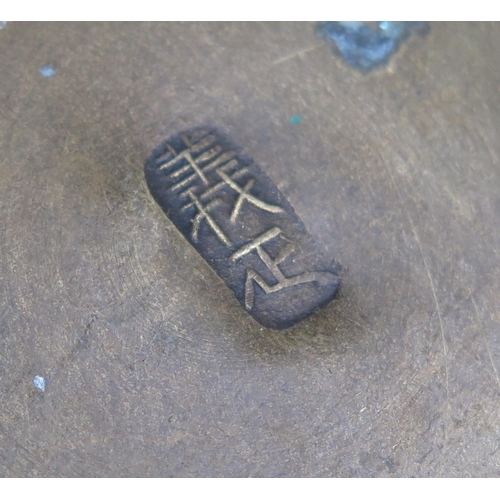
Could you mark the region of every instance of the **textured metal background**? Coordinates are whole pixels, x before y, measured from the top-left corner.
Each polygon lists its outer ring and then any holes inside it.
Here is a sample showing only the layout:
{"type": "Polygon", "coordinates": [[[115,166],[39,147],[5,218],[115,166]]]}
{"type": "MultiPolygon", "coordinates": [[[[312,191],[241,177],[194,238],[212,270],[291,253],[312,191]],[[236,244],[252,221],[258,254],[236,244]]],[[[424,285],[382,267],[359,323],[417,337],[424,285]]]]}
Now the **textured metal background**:
{"type": "Polygon", "coordinates": [[[427,39],[412,37],[386,67],[362,76],[333,54],[329,45],[315,38],[312,23],[100,24],[8,24],[0,33],[0,470],[1,476],[499,476],[500,338],[500,159],[499,24],[433,24],[427,39]],[[148,194],[142,168],[153,147],[173,133],[202,124],[222,128],[272,178],[326,252],[347,267],[338,300],[290,331],[267,331],[252,320],[205,262],[175,229],[148,194]],[[38,71],[43,64],[54,64],[56,76],[44,79],[38,71]],[[32,385],[35,374],[48,380],[44,394],[32,385]],[[302,117],[301,124],[289,124],[292,114],[302,117]]]}

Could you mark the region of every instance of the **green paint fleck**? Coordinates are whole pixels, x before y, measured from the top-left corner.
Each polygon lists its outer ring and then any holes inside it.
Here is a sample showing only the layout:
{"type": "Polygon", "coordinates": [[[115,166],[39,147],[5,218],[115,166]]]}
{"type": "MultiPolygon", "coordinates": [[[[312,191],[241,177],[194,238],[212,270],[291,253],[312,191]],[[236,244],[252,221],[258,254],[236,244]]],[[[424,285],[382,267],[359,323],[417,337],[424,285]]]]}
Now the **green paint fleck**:
{"type": "Polygon", "coordinates": [[[301,117],[299,116],[292,116],[289,121],[290,121],[291,124],[297,124],[301,123],[301,117]]]}

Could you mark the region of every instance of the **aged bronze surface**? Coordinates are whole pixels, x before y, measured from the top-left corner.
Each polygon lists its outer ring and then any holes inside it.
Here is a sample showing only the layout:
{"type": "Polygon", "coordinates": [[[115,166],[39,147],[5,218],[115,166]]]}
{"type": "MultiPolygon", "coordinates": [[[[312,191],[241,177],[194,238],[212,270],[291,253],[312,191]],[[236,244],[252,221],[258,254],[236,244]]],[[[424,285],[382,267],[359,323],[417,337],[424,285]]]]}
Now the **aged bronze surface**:
{"type": "Polygon", "coordinates": [[[333,273],[332,263],[319,253],[305,227],[285,198],[251,158],[238,155],[233,144],[217,130],[199,128],[173,137],[156,148],[145,165],[145,176],[152,195],[175,225],[231,289],[240,302],[257,321],[268,328],[281,329],[292,326],[332,300],[340,284],[340,278],[333,273]]]}
{"type": "Polygon", "coordinates": [[[346,65],[314,31],[315,23],[41,24],[7,23],[0,36],[0,476],[498,476],[500,467],[500,339],[500,168],[499,26],[495,24],[433,24],[427,38],[411,37],[385,66],[364,75],[346,65]],[[344,265],[338,299],[289,330],[275,331],[258,325],[167,218],[149,193],[143,172],[144,161],[165,138],[203,124],[220,129],[249,154],[284,195],[320,247],[344,265]],[[41,67],[53,67],[53,76],[42,76],[41,67]]]}

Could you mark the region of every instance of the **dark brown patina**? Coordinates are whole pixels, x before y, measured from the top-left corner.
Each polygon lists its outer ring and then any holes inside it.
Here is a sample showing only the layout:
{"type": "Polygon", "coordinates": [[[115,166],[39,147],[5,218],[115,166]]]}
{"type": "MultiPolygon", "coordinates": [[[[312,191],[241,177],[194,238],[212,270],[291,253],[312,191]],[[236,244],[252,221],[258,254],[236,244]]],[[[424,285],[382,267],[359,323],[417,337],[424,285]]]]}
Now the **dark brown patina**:
{"type": "Polygon", "coordinates": [[[198,128],[170,138],[153,151],[145,166],[145,175],[152,195],[173,223],[232,290],[239,301],[257,321],[269,328],[282,329],[293,325],[333,299],[341,281],[333,271],[331,263],[317,251],[310,235],[292,207],[274,184],[250,158],[238,154],[228,139],[214,129],[198,128]]]}

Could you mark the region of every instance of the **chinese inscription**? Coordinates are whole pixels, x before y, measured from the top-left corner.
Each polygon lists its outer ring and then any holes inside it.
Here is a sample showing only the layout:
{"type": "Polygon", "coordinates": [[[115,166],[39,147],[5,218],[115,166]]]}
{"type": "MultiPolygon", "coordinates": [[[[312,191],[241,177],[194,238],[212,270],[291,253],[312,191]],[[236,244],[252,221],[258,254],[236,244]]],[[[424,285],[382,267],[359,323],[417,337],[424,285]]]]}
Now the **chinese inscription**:
{"type": "Polygon", "coordinates": [[[264,326],[279,329],[291,326],[332,300],[340,284],[340,279],[317,251],[302,222],[279,190],[250,158],[237,154],[234,148],[225,137],[213,130],[196,129],[170,138],[153,151],[145,166],[145,176],[152,195],[170,219],[232,290],[245,309],[264,326]]]}

